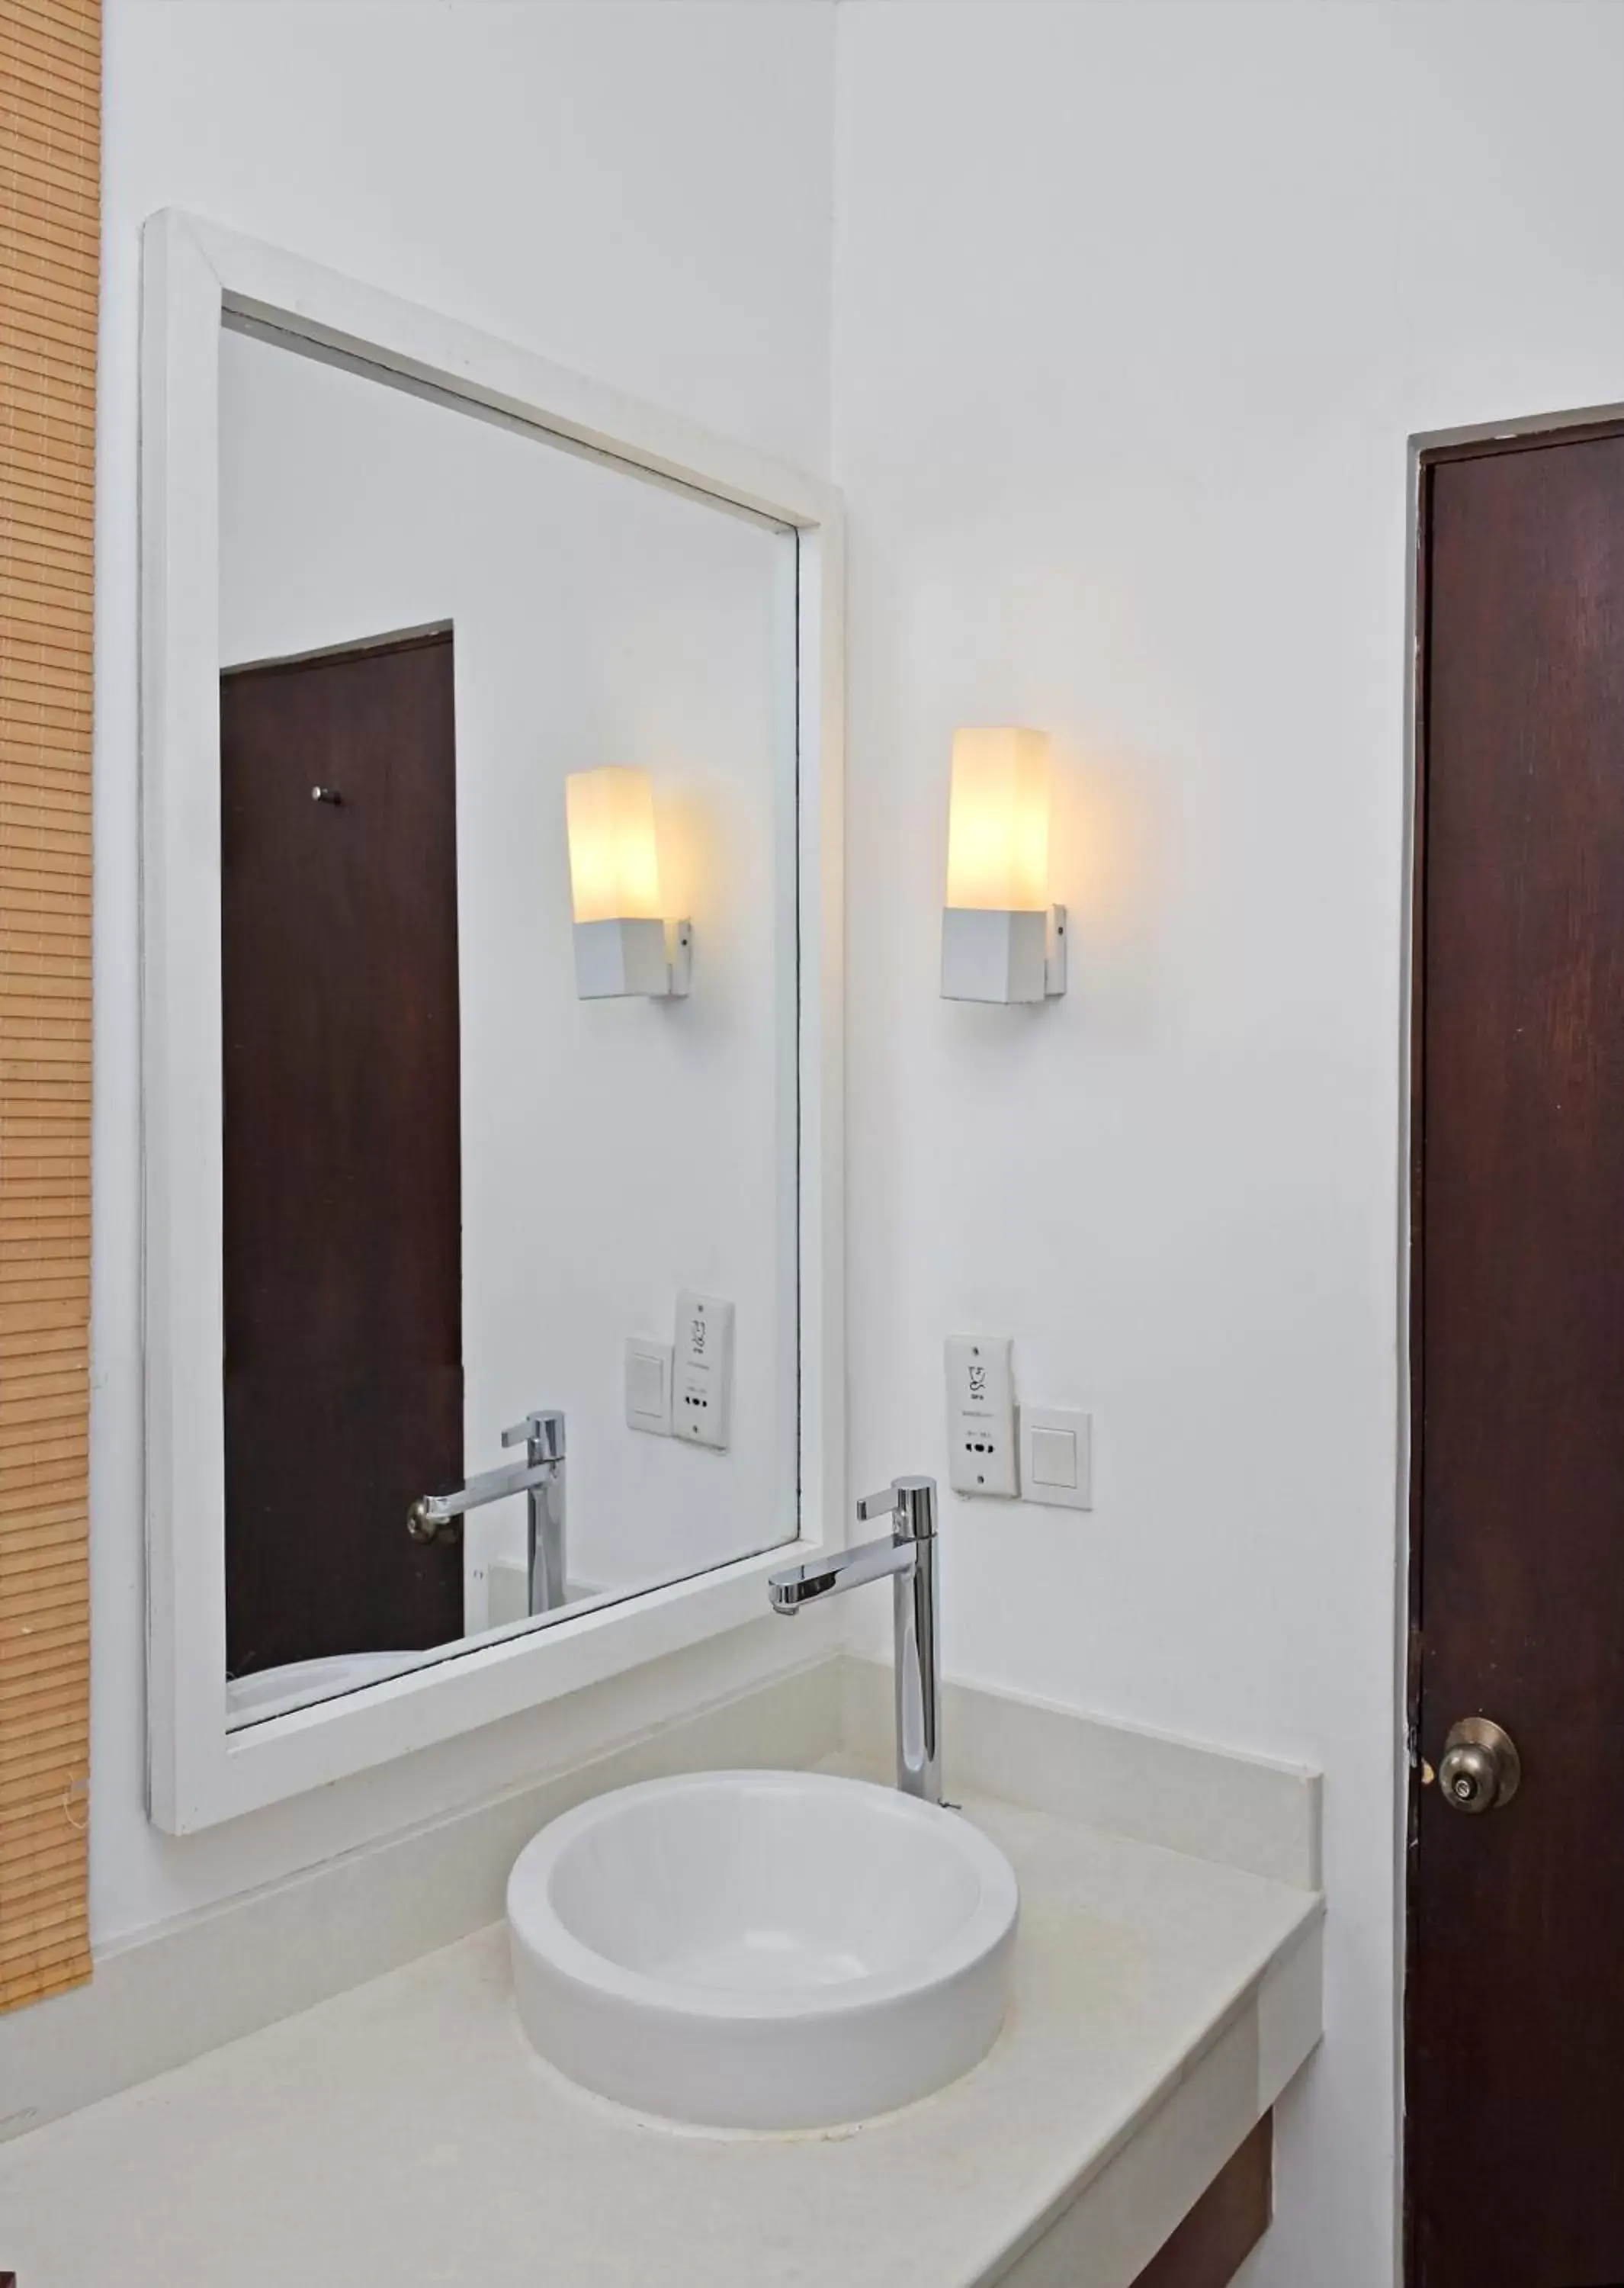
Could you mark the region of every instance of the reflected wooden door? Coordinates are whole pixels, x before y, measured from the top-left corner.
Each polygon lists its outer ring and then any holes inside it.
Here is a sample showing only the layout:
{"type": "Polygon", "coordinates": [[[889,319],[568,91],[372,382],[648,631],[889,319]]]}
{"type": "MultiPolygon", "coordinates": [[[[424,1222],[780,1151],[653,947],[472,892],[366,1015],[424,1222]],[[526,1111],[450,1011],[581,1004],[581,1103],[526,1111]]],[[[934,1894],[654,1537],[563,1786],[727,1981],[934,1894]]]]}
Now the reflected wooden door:
{"type": "Polygon", "coordinates": [[[1410,2276],[1414,2288],[1619,2288],[1624,2282],[1624,434],[1600,433],[1438,457],[1424,473],[1422,786],[1414,1284],[1415,1632],[1419,1750],[1440,1778],[1414,1790],[1406,2073],[1410,2276]],[[1506,1804],[1443,1760],[1459,1720],[1493,1718],[1521,1752],[1521,1784],[1506,1804]]]}
{"type": "Polygon", "coordinates": [[[425,1648],[462,1633],[462,1552],[457,1543],[421,1546],[407,1536],[406,1512],[416,1497],[463,1481],[459,1032],[453,643],[449,632],[227,672],[221,677],[225,1325],[227,1664],[232,1674],[337,1652],[425,1648]]]}

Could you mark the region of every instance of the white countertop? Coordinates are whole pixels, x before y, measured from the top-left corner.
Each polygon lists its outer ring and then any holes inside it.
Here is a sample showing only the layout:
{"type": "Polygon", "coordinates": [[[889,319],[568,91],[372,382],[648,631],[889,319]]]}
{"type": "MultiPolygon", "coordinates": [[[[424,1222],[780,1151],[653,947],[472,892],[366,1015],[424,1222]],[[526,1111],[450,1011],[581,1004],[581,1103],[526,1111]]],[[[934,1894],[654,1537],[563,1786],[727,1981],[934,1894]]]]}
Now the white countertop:
{"type": "Polygon", "coordinates": [[[1317,1894],[1036,1811],[971,1798],[964,1808],[1011,1857],[1023,1891],[1013,2010],[997,2046],[970,2077],[904,2111],[852,2129],[771,2138],[726,2136],[651,2124],[574,2089],[528,2050],[511,2006],[504,1930],[495,1927],[0,2147],[0,2263],[36,2288],[974,2288],[999,2278],[1040,2227],[1106,2179],[1106,2165],[1179,2096],[1207,2105],[1219,2163],[1319,2038],[1319,1979],[1284,1974],[1316,1936],[1322,1904],[1317,1894]],[[1200,2095],[1199,2062],[1242,2031],[1241,2068],[1200,2095]]]}

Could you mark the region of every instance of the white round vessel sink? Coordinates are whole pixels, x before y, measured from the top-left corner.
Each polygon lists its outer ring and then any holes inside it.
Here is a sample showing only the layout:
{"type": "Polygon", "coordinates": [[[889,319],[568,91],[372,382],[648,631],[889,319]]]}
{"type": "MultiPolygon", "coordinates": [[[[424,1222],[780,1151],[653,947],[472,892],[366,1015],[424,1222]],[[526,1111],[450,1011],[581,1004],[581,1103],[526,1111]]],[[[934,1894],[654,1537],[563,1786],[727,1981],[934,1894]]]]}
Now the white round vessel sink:
{"type": "Polygon", "coordinates": [[[692,1775],[635,1785],[593,1799],[553,1821],[522,1852],[509,1879],[508,1914],[519,2015],[536,2050],[577,2083],[643,2111],[713,2126],[761,2130],[807,2128],[858,2119],[915,2100],[970,2070],[995,2040],[1007,2005],[1018,1907],[1017,1880],[1002,1853],[961,1816],[869,1784],[818,1774],[739,1772],[692,1775]]]}

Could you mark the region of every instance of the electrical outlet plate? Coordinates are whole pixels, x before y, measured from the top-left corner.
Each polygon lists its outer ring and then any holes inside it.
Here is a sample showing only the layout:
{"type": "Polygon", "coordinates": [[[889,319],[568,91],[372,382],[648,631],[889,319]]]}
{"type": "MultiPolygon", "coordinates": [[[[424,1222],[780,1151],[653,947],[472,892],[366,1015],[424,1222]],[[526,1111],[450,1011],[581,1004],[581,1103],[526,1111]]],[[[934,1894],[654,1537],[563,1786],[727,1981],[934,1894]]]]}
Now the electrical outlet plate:
{"type": "Polygon", "coordinates": [[[724,1450],[730,1445],[733,1351],[734,1307],[730,1301],[685,1291],[677,1295],[672,1393],[672,1434],[689,1442],[724,1450]]]}
{"type": "Polygon", "coordinates": [[[948,1339],[946,1347],[949,1482],[955,1490],[970,1496],[1015,1498],[1018,1490],[1011,1338],[960,1337],[948,1339]]]}
{"type": "Polygon", "coordinates": [[[673,1347],[634,1337],[627,1340],[625,1360],[625,1406],[628,1426],[648,1434],[669,1436],[672,1433],[673,1347]]]}

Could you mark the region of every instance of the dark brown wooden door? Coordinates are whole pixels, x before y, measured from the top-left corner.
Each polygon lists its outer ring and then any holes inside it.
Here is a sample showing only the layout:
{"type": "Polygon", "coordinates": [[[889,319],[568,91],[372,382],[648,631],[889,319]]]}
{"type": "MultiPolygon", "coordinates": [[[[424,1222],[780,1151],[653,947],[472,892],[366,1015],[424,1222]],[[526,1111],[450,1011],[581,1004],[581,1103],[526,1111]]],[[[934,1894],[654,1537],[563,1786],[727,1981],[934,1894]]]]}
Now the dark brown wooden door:
{"type": "Polygon", "coordinates": [[[221,679],[225,1328],[227,1663],[232,1674],[337,1652],[426,1648],[463,1633],[461,1550],[455,1543],[420,1546],[406,1532],[407,1508],[419,1494],[461,1483],[463,1466],[459,1053],[453,648],[449,635],[226,673],[221,679]]]}
{"type": "Polygon", "coordinates": [[[1419,1750],[1436,1768],[1454,1720],[1484,1713],[1507,1728],[1522,1756],[1521,1791],[1506,1807],[1468,1816],[1418,1776],[1414,1799],[1407,2061],[1409,2224],[1415,2288],[1619,2288],[1624,2282],[1624,436],[1596,435],[1438,460],[1424,476],[1422,798],[1414,1318],[1419,1750]]]}

